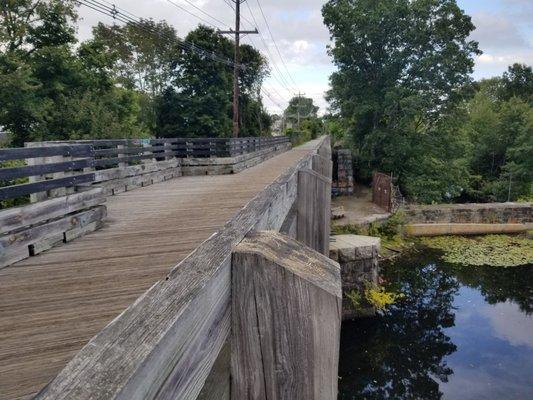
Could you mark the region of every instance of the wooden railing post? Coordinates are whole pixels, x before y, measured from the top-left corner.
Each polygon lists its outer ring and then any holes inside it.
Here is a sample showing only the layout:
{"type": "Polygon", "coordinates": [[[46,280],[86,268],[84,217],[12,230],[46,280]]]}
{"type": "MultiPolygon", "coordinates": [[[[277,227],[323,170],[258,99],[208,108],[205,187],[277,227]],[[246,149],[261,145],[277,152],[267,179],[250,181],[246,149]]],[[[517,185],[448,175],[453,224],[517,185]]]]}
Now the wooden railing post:
{"type": "Polygon", "coordinates": [[[309,169],[299,171],[298,176],[297,220],[297,240],[325,255],[329,255],[329,238],[331,230],[330,213],[331,215],[331,179],[317,172],[309,169]]]}
{"type": "Polygon", "coordinates": [[[166,159],[167,161],[172,159],[176,157],[173,155],[172,144],[170,141],[165,141],[163,144],[165,157],[165,161],[166,159]]]}
{"type": "MultiPolygon", "coordinates": [[[[118,158],[124,158],[128,155],[127,154],[121,153],[120,150],[122,150],[126,148],[126,146],[124,145],[117,145],[118,152],[117,157],[118,158]]],[[[128,163],[126,162],[119,162],[118,165],[119,168],[126,168],[128,165],[128,163]]]]}
{"type": "Polygon", "coordinates": [[[232,400],[333,400],[337,399],[338,369],[342,299],[340,268],[337,263],[296,241],[274,231],[250,233],[235,249],[232,258],[232,386],[232,400]]]}

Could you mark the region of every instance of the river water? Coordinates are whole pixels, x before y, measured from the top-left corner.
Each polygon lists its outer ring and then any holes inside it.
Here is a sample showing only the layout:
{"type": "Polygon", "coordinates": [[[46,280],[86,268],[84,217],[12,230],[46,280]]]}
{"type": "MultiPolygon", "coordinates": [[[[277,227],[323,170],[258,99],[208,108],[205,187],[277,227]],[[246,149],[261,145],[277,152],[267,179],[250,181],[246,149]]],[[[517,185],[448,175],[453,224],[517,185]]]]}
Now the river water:
{"type": "Polygon", "coordinates": [[[384,266],[382,273],[388,287],[406,294],[404,298],[377,317],[343,323],[339,375],[339,399],[419,399],[482,400],[533,399],[533,266],[510,268],[452,266],[436,261],[437,256],[407,257],[384,266]]]}

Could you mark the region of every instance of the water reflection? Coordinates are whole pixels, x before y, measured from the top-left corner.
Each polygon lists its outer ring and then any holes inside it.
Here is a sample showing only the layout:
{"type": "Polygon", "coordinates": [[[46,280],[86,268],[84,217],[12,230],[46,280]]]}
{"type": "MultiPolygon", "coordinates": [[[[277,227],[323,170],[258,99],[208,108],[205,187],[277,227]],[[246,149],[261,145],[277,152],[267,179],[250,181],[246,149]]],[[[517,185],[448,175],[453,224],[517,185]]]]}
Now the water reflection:
{"type": "Polygon", "coordinates": [[[339,399],[533,399],[533,364],[532,267],[507,269],[483,268],[461,268],[442,265],[427,259],[403,260],[385,268],[384,275],[391,286],[407,295],[405,299],[392,307],[383,316],[343,324],[342,332],[339,399]]]}

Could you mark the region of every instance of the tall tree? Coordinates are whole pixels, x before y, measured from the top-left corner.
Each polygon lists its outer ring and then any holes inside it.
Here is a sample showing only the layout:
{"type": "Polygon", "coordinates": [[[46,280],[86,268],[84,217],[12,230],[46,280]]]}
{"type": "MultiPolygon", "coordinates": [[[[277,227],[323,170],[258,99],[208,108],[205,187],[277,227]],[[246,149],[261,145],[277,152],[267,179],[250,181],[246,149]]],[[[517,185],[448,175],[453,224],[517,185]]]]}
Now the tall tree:
{"type": "MultiPolygon", "coordinates": [[[[173,85],[164,90],[158,101],[158,119],[156,132],[159,137],[200,137],[227,136],[231,134],[232,81],[233,77],[231,66],[221,61],[219,57],[232,60],[234,42],[218,34],[212,29],[204,26],[200,26],[186,36],[185,41],[195,45],[198,50],[192,51],[187,48],[182,48],[179,55],[173,85]],[[213,59],[213,54],[218,55],[213,59]]],[[[243,69],[239,82],[242,88],[240,101],[248,111],[263,113],[262,107],[251,107],[251,103],[259,101],[256,94],[267,71],[266,61],[256,50],[244,44],[241,48],[243,69]]],[[[248,114],[244,119],[241,115],[241,122],[249,123],[243,127],[247,135],[256,135],[260,133],[250,125],[248,114]]]]}
{"type": "Polygon", "coordinates": [[[142,124],[137,120],[139,99],[132,93],[127,93],[127,89],[116,87],[111,72],[115,61],[104,50],[101,42],[82,43],[76,50],[75,24],[76,20],[76,1],[62,0],[11,0],[0,4],[0,35],[0,82],[0,99],[11,99],[0,103],[0,124],[13,134],[13,145],[20,145],[29,140],[51,140],[77,138],[139,135],[143,134],[142,124]]]}
{"type": "MultiPolygon", "coordinates": [[[[480,53],[476,42],[468,39],[474,27],[470,19],[457,5],[455,0],[331,0],[323,6],[324,21],[329,30],[334,44],[329,51],[338,69],[330,78],[332,88],[328,95],[333,110],[346,120],[350,126],[349,137],[357,150],[359,167],[363,176],[369,176],[373,168],[396,174],[404,188],[408,187],[407,183],[416,178],[416,173],[405,160],[414,159],[418,154],[422,142],[430,147],[440,148],[444,141],[455,140],[454,135],[443,134],[442,125],[445,117],[453,112],[455,107],[469,93],[465,89],[471,81],[470,75],[474,64],[473,55],[480,53]]],[[[439,183],[437,191],[443,195],[448,191],[446,178],[437,172],[430,179],[439,183]]],[[[421,193],[409,193],[415,198],[421,193]]],[[[418,185],[409,185],[413,190],[418,185]]]]}

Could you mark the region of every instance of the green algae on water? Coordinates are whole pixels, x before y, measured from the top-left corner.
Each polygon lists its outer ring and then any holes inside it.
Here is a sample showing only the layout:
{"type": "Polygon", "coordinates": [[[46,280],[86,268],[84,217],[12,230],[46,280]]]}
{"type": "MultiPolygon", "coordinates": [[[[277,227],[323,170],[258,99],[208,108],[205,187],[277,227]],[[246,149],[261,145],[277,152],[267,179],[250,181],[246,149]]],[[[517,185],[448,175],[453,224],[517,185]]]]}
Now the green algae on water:
{"type": "Polygon", "coordinates": [[[443,252],[442,259],[447,263],[476,266],[512,267],[533,264],[533,240],[525,237],[502,235],[488,235],[475,237],[453,236],[425,237],[421,239],[421,243],[426,246],[443,252]]]}

